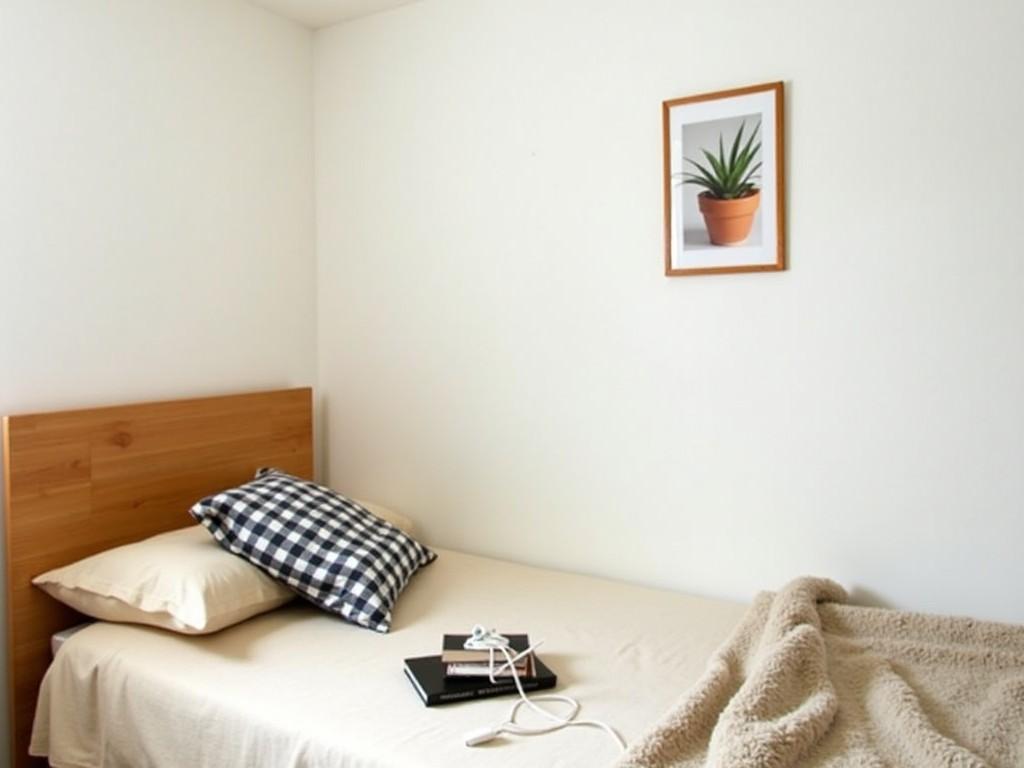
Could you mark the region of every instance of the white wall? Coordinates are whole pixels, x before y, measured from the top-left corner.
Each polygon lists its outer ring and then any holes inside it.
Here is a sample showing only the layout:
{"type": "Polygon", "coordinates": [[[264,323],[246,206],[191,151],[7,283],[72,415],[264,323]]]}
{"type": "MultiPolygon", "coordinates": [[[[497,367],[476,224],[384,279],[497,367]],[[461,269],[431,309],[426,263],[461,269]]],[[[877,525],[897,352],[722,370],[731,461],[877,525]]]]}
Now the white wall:
{"type": "MultiPolygon", "coordinates": [[[[307,30],[235,0],[108,0],[104,3],[51,0],[2,0],[0,10],[0,414],[315,383],[315,348],[311,34],[307,30]]],[[[0,718],[0,766],[6,762],[7,717],[0,718]]]]}
{"type": "Polygon", "coordinates": [[[1024,353],[1024,283],[1019,186],[1024,166],[1024,58],[1019,42],[1024,6],[1014,2],[702,2],[694,0],[430,0],[316,34],[316,66],[320,388],[328,404],[331,482],[413,514],[436,544],[744,599],[804,572],[830,575],[888,605],[1024,621],[1024,353]],[[790,270],[784,273],[668,279],[662,276],[660,103],[663,99],[778,79],[787,80],[790,270]]]}

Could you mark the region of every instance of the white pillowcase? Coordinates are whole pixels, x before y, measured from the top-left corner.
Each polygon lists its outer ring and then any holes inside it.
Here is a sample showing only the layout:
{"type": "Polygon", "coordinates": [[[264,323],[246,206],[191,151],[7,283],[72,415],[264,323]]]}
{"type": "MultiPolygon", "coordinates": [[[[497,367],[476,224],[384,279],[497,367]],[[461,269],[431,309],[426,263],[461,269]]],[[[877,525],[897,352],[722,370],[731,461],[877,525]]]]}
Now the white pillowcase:
{"type": "Polygon", "coordinates": [[[218,545],[201,525],[194,525],[105,551],[35,577],[33,583],[53,597],[86,615],[108,621],[146,624],[186,634],[204,634],[214,632],[280,606],[295,597],[295,593],[241,558],[231,554],[218,545]]]}

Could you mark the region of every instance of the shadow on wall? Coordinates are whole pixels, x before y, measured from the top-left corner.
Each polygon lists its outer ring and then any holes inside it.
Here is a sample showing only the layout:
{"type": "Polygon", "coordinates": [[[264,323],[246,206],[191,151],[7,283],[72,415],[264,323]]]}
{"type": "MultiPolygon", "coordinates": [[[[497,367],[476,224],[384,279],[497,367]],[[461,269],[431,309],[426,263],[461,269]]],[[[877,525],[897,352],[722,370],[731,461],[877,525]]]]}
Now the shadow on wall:
{"type": "Polygon", "coordinates": [[[313,444],[314,448],[314,481],[326,485],[330,482],[327,474],[330,464],[329,443],[326,437],[329,424],[327,414],[328,407],[326,398],[314,389],[314,414],[313,418],[314,428],[313,444]]]}
{"type": "Polygon", "coordinates": [[[860,586],[852,586],[847,590],[850,604],[870,607],[887,608],[891,609],[895,607],[892,603],[884,598],[878,593],[860,586]]]}

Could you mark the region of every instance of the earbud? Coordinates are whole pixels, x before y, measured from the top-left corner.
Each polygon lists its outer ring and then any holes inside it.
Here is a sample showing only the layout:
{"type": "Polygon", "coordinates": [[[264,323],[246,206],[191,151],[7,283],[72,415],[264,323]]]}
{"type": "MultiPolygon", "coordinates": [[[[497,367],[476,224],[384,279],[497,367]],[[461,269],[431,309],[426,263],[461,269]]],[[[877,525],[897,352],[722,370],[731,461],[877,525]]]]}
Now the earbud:
{"type": "Polygon", "coordinates": [[[493,629],[488,630],[482,625],[477,624],[473,627],[471,636],[464,643],[464,648],[468,650],[476,650],[499,649],[509,647],[509,639],[499,634],[493,629]]]}
{"type": "Polygon", "coordinates": [[[486,743],[499,736],[501,732],[500,728],[484,727],[467,733],[464,738],[466,746],[471,747],[486,743]]]}

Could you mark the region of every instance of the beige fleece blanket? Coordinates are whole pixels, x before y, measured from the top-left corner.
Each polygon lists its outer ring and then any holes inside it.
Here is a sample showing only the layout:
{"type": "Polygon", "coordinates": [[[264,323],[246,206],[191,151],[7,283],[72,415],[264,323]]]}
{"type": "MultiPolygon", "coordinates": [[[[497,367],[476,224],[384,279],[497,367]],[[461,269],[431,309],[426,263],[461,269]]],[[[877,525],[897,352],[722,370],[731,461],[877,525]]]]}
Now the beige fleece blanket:
{"type": "Polygon", "coordinates": [[[843,588],[825,579],[801,578],[776,593],[761,593],[731,638],[714,654],[701,678],[645,737],[631,745],[618,768],[782,768],[790,766],[1017,768],[1024,766],[1024,627],[847,605],[843,588]]]}

